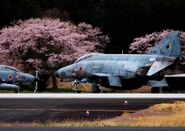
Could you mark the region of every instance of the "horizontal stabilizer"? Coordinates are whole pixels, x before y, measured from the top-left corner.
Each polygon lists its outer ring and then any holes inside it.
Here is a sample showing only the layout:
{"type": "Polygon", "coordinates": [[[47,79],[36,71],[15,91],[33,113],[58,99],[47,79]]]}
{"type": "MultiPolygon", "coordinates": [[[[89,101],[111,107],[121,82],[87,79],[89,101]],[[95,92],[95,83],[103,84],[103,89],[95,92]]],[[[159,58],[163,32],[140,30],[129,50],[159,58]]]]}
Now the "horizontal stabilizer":
{"type": "Polygon", "coordinates": [[[162,60],[158,60],[154,61],[154,62],[151,66],[148,72],[147,71],[147,76],[151,76],[155,74],[169,66],[174,63],[175,59],[171,58],[163,58],[162,60]]]}
{"type": "Polygon", "coordinates": [[[109,84],[111,86],[122,87],[121,81],[119,77],[117,76],[110,76],[112,75],[108,76],[109,84]]]}

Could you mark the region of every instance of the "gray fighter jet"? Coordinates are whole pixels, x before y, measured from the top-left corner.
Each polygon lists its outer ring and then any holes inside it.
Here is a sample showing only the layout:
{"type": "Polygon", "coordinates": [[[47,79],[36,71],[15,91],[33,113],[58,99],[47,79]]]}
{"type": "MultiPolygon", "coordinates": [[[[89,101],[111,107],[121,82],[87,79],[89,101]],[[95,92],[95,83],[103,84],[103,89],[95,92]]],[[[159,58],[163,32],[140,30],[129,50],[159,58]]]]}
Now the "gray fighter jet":
{"type": "Polygon", "coordinates": [[[32,83],[38,79],[36,77],[26,73],[24,73],[15,68],[11,66],[4,65],[0,65],[0,89],[9,89],[18,91],[20,88],[19,83],[24,84],[32,83]]]}
{"type": "MultiPolygon", "coordinates": [[[[129,90],[138,88],[149,83],[153,87],[151,92],[159,92],[159,87],[169,87],[168,83],[165,78],[165,75],[170,75],[175,73],[175,69],[173,66],[177,63],[181,56],[180,42],[179,37],[179,32],[171,32],[157,44],[153,47],[145,54],[112,54],[92,53],[82,56],[71,65],[62,68],[56,71],[55,75],[60,78],[64,79],[68,78],[69,79],[75,79],[75,83],[92,82],[92,92],[99,92],[99,85],[109,88],[118,89],[129,90]]],[[[182,69],[180,73],[185,72],[182,69]]]]}

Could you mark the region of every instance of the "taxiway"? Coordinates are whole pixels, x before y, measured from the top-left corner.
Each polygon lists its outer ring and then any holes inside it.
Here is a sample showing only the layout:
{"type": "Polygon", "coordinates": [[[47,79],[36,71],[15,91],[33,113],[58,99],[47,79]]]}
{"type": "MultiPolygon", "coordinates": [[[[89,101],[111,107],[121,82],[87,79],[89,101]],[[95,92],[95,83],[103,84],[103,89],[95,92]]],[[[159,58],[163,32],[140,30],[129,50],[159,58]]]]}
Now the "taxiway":
{"type": "Polygon", "coordinates": [[[159,103],[167,102],[172,102],[178,99],[173,99],[165,98],[159,99],[152,98],[148,99],[138,98],[112,98],[95,98],[91,99],[87,98],[88,99],[82,98],[83,99],[77,98],[54,98],[54,97],[51,99],[46,97],[40,98],[35,97],[35,98],[4,97],[3,99],[1,96],[0,103],[0,122],[34,122],[57,121],[76,120],[74,121],[83,120],[90,121],[98,119],[101,120],[112,118],[119,116],[124,112],[128,112],[132,113],[142,109],[145,109],[154,104],[159,103]],[[91,116],[92,117],[86,117],[87,113],[88,110],[91,116]],[[129,103],[125,103],[126,100],[129,103]]]}

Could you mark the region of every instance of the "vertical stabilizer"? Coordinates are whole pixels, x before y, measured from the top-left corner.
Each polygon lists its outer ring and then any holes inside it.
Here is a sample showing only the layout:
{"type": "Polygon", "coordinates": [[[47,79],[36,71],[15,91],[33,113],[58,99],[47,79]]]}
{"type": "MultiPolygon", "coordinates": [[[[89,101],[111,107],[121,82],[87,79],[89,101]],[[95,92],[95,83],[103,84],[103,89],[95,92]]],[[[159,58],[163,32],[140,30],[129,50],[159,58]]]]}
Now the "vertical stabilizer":
{"type": "Polygon", "coordinates": [[[151,48],[148,52],[148,54],[153,54],[160,55],[169,56],[177,58],[179,58],[181,55],[180,43],[179,36],[179,32],[172,32],[170,33],[164,38],[160,41],[159,42],[159,43],[154,46],[156,47],[151,48]]]}

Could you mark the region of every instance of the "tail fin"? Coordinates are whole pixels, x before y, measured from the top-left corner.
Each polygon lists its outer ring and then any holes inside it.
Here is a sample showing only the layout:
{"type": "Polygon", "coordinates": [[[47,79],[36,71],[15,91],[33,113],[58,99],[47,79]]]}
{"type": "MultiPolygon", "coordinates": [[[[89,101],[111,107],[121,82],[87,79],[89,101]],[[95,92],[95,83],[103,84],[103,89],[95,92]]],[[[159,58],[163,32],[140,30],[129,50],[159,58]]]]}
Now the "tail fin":
{"type": "Polygon", "coordinates": [[[146,53],[149,54],[155,54],[160,55],[169,56],[177,58],[179,58],[181,55],[180,43],[179,36],[179,32],[172,32],[170,33],[157,44],[146,53]]]}

